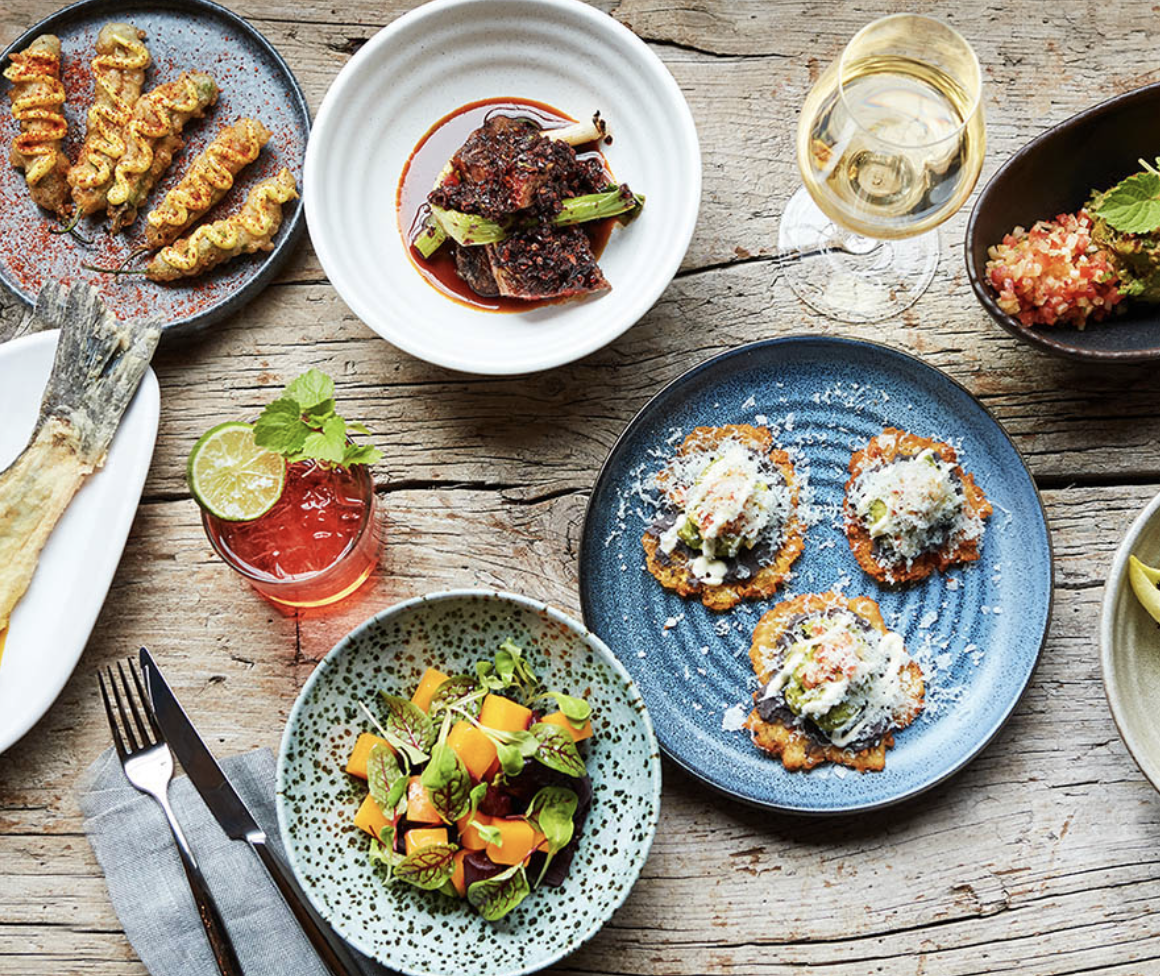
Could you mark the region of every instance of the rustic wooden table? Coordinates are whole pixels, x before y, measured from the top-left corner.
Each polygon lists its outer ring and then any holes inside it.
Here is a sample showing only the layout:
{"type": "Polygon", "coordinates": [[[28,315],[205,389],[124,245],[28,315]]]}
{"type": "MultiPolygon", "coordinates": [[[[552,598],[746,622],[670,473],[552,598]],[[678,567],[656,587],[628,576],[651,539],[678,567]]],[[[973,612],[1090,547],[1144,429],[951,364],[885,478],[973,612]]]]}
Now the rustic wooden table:
{"type": "MultiPolygon", "coordinates": [[[[978,307],[965,280],[961,251],[966,212],[946,224],[944,257],[929,293],[900,320],[860,329],[821,320],[800,304],[767,264],[781,209],[798,184],[792,150],[796,112],[812,80],[861,24],[908,7],[945,17],[972,41],[984,65],[990,150],[983,181],[1025,140],[1087,105],[1159,78],[1155,62],[1157,15],[1152,0],[1011,0],[999,2],[720,0],[601,0],[601,5],[647,40],[674,73],[696,116],[706,176],[700,223],[682,270],[656,307],[621,340],[581,362],[545,374],[511,380],[461,376],[415,361],[377,338],[345,308],[304,244],[279,281],[247,309],[192,343],[166,345],[156,358],[164,399],[157,453],[121,567],[81,664],[50,714],[0,761],[0,973],[16,976],[135,976],[145,972],[122,933],[83,832],[72,786],[108,740],[93,676],[97,668],[148,642],[221,755],[277,743],[290,706],[311,669],[341,635],[381,606],[436,588],[485,584],[523,592],[577,613],[576,554],[585,501],[597,469],[624,424],[662,384],[709,356],[751,340],[797,332],[869,335],[916,354],[961,380],[999,416],[1029,461],[1046,500],[1056,551],[1058,588],[1050,638],[1036,676],[1005,731],[965,773],[916,801],[883,813],[838,820],[780,817],[731,806],[667,763],[661,823],[651,857],[629,900],[593,942],[558,967],[559,972],[623,974],[991,974],[1160,973],[1160,824],[1160,803],[1123,748],[1105,704],[1098,666],[1097,613],[1109,558],[1133,515],[1160,487],[1160,380],[1153,366],[1101,370],[1045,358],[1005,336],[978,307]],[[252,414],[288,377],[313,364],[338,377],[345,413],[365,419],[388,454],[376,473],[389,536],[374,582],[331,615],[294,620],[274,612],[210,552],[183,478],[185,456],[199,433],[221,419],[252,414]]],[[[316,110],[330,81],[360,43],[410,5],[400,0],[231,0],[288,58],[316,110]]],[[[57,6],[57,0],[6,0],[0,10],[0,47],[57,6]]],[[[21,315],[11,298],[0,296],[2,320],[21,315]]]]}

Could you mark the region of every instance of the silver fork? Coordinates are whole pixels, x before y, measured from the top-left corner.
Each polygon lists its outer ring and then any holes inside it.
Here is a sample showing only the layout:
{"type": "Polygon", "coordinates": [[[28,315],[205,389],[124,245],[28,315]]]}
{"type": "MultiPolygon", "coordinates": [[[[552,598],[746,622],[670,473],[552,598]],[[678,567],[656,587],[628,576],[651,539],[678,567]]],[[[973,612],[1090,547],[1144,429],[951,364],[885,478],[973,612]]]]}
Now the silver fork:
{"type": "Polygon", "coordinates": [[[217,966],[223,976],[242,976],[242,971],[227,931],[192,851],[169,803],[168,790],[174,767],[173,756],[148,707],[149,700],[134,664],[130,658],[129,669],[136,692],[136,697],[121,662],[117,662],[117,672],[120,678],[120,688],[110,666],[107,670],[108,681],[125,736],[124,740],[115,716],[105,678],[98,670],[98,680],[115,747],[127,778],[136,789],[153,797],[163,810],[178,848],[186,875],[217,966]]]}

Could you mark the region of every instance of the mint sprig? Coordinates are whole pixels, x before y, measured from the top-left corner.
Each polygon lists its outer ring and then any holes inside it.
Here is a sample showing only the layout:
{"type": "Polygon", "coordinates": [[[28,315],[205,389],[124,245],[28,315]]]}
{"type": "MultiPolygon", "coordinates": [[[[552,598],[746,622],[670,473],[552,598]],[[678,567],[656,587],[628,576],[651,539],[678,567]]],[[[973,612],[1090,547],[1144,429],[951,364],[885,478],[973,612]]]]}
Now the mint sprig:
{"type": "Polygon", "coordinates": [[[1094,212],[1115,230],[1130,234],[1148,234],[1160,228],[1160,171],[1141,158],[1140,163],[1145,171],[1128,177],[1104,194],[1094,212]]]}
{"type": "Polygon", "coordinates": [[[286,457],[291,463],[308,459],[345,466],[374,463],[383,456],[377,447],[350,443],[348,438],[351,431],[365,435],[370,432],[360,423],[347,421],[335,412],[335,385],[333,379],[318,369],[312,368],[288,384],[281,397],[266,407],[254,426],[254,439],[258,445],[286,457]]]}

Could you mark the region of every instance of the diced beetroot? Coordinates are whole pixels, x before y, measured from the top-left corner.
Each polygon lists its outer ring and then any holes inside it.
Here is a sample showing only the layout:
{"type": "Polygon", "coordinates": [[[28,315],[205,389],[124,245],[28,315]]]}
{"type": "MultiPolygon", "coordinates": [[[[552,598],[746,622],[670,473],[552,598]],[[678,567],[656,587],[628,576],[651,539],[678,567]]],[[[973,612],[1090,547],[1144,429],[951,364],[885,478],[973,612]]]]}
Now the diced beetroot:
{"type": "Polygon", "coordinates": [[[489,816],[496,817],[507,817],[513,814],[513,798],[507,787],[490,784],[479,806],[479,811],[489,816]]]}
{"type": "Polygon", "coordinates": [[[484,851],[471,851],[463,859],[465,885],[468,889],[475,882],[488,879],[502,872],[505,868],[492,862],[484,851]]]}

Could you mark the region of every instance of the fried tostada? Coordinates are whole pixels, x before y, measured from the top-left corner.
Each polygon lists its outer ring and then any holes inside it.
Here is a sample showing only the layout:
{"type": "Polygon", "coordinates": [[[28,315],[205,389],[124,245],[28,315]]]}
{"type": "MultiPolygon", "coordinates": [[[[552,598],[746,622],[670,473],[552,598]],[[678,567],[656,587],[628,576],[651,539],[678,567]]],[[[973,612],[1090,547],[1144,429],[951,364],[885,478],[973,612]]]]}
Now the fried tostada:
{"type": "Polygon", "coordinates": [[[845,530],[852,552],[863,570],[884,584],[911,582],[956,564],[977,560],[985,521],[993,511],[982,490],[957,462],[956,452],[949,444],[888,427],[851,456],[844,500],[845,530]]]}
{"type": "Polygon", "coordinates": [[[886,750],[894,745],[894,732],[910,725],[924,708],[924,679],[921,667],[908,656],[901,636],[887,629],[876,601],[866,597],[849,598],[833,592],[820,594],[805,594],[782,602],[763,615],[754,630],[749,656],[760,684],[755,696],[755,707],[745,723],[758,747],[780,759],[787,771],[808,770],[828,761],[866,772],[883,770],[886,750]]]}
{"type": "Polygon", "coordinates": [[[695,428],[654,479],[662,500],[660,513],[642,537],[649,572],[664,586],[686,597],[697,597],[711,610],[728,610],[744,599],[768,597],[775,592],[804,548],[805,525],[798,515],[800,486],[788,453],[775,447],[770,430],[745,424],[695,428]]]}

